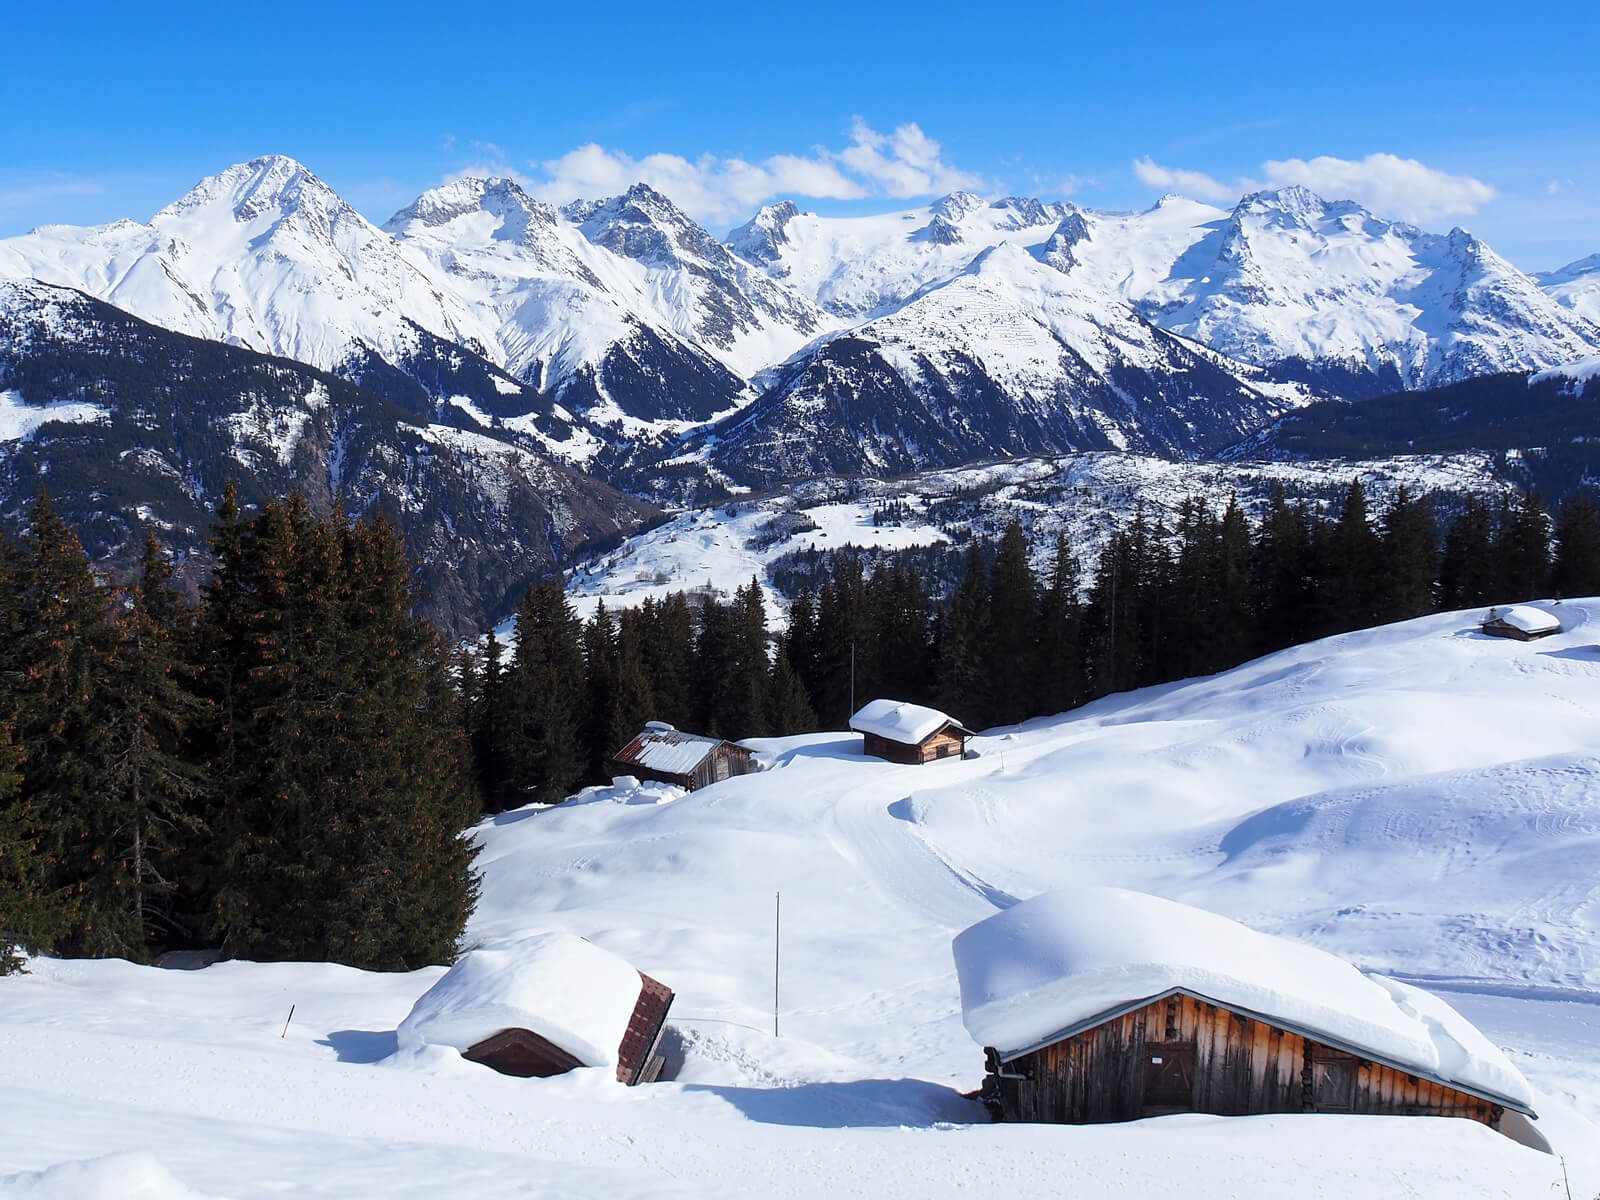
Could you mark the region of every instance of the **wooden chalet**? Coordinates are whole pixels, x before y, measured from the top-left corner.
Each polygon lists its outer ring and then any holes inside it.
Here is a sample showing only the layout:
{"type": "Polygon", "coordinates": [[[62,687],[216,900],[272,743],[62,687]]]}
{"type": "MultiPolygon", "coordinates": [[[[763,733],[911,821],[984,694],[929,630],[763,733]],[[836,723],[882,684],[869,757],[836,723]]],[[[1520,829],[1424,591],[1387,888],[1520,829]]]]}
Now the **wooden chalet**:
{"type": "Polygon", "coordinates": [[[1488,635],[1528,641],[1560,633],[1562,629],[1560,619],[1548,610],[1530,605],[1519,605],[1501,608],[1491,608],[1480,625],[1481,631],[1488,635]]]}
{"type": "MultiPolygon", "coordinates": [[[[640,972],[641,985],[639,996],[620,1042],[615,1070],[618,1081],[631,1086],[658,1080],[665,1060],[657,1052],[674,993],[662,983],[640,972]]],[[[521,1077],[550,1077],[584,1065],[582,1060],[534,1030],[513,1026],[499,1031],[462,1050],[463,1058],[484,1064],[503,1074],[521,1077]]]]}
{"type": "Polygon", "coordinates": [[[748,774],[756,769],[751,750],[732,742],[683,732],[661,722],[650,722],[643,731],[613,755],[611,761],[621,774],[675,785],[692,791],[731,777],[748,774]]]}
{"type": "Polygon", "coordinates": [[[863,734],[863,753],[899,763],[919,764],[946,758],[962,758],[966,742],[974,734],[953,718],[932,708],[886,699],[877,699],[866,704],[851,718],[850,729],[863,734]]]}
{"type": "Polygon", "coordinates": [[[1459,1116],[1499,1128],[1508,1113],[1517,1113],[1517,1139],[1538,1146],[1528,1084],[1498,1049],[1441,999],[1393,980],[1365,975],[1344,961],[1305,945],[1258,933],[1214,914],[1116,888],[1079,888],[1037,897],[982,922],[957,937],[955,949],[967,1028],[983,1046],[988,1070],[982,1098],[998,1120],[1079,1124],[1122,1121],[1180,1112],[1232,1115],[1300,1112],[1459,1116]]]}

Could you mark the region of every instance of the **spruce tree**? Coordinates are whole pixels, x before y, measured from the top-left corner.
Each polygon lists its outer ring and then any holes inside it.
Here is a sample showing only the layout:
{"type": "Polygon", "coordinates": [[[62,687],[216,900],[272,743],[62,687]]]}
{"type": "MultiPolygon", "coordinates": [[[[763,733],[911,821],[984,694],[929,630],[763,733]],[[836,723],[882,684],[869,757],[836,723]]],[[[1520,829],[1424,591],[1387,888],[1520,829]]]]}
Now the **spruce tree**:
{"type": "Polygon", "coordinates": [[[962,581],[942,610],[936,672],[939,707],[973,729],[985,728],[990,724],[989,665],[985,656],[990,643],[988,589],[982,544],[975,537],[968,548],[962,581]]]}
{"type": "Polygon", "coordinates": [[[1057,535],[1046,584],[1041,597],[1038,622],[1038,657],[1030,691],[1033,698],[1033,712],[1040,714],[1063,712],[1083,702],[1083,689],[1080,641],[1080,614],[1078,568],[1065,533],[1057,535]]]}
{"type": "Polygon", "coordinates": [[[982,653],[986,687],[990,702],[984,720],[992,724],[1014,724],[1031,715],[1033,683],[1037,675],[1038,623],[1037,584],[1028,560],[1027,545],[1020,522],[1011,521],[1002,535],[989,581],[982,653]]]}
{"type": "Polygon", "coordinates": [[[1278,650],[1309,638],[1313,622],[1311,539],[1310,528],[1304,509],[1289,504],[1281,484],[1276,485],[1266,514],[1257,533],[1251,567],[1253,606],[1256,616],[1257,637],[1251,652],[1258,655],[1278,650]]]}
{"type": "Polygon", "coordinates": [[[817,728],[816,716],[798,676],[792,668],[785,652],[780,652],[773,664],[766,688],[766,726],[772,736],[785,736],[812,731],[817,728]]]}
{"type": "Polygon", "coordinates": [[[1494,553],[1494,518],[1487,504],[1476,496],[1469,496],[1462,509],[1451,522],[1445,536],[1439,563],[1439,603],[1444,610],[1454,610],[1495,603],[1497,596],[1497,565],[1494,553]]]}
{"type": "Polygon", "coordinates": [[[1543,593],[1550,567],[1549,540],[1549,520],[1541,497],[1534,492],[1502,505],[1494,548],[1497,570],[1497,603],[1513,603],[1537,597],[1543,593]]]}
{"type": "Polygon", "coordinates": [[[1324,636],[1369,627],[1376,622],[1378,611],[1378,573],[1381,568],[1381,543],[1370,523],[1364,490],[1358,477],[1351,480],[1338,517],[1332,523],[1319,526],[1314,547],[1316,602],[1319,620],[1314,636],[1324,636]]]}
{"type": "Polygon", "coordinates": [[[1376,618],[1380,624],[1408,619],[1434,611],[1439,552],[1437,528],[1431,501],[1425,496],[1413,497],[1406,485],[1400,485],[1381,521],[1381,572],[1379,579],[1376,618]]]}
{"type": "Polygon", "coordinates": [[[583,658],[578,624],[558,579],[528,588],[517,613],[517,648],[502,689],[502,724],[498,754],[506,769],[498,795],[487,798],[494,811],[534,802],[552,804],[568,796],[583,774],[585,764],[578,740],[583,691],[583,658]]]}
{"type": "Polygon", "coordinates": [[[1568,499],[1559,513],[1554,530],[1556,549],[1551,572],[1551,586],[1559,597],[1587,597],[1600,595],[1600,516],[1590,495],[1578,491],[1568,499]]]}

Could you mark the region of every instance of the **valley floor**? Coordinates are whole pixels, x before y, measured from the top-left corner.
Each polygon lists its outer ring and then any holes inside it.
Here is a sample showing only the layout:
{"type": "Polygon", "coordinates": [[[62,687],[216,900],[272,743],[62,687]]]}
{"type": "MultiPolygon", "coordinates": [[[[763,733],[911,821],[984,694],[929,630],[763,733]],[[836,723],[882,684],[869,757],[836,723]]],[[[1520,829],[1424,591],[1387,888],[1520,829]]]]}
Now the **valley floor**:
{"type": "Polygon", "coordinates": [[[141,1197],[374,1196],[917,1196],[965,1194],[1143,1196],[1181,1188],[1189,1197],[1562,1196],[1562,1159],[1579,1200],[1600,1193],[1600,600],[1566,602],[1561,635],[1528,645],[1482,637],[1471,613],[1444,614],[1295,648],[1214,677],[1148,689],[975,738],[976,759],[907,768],[861,757],[859,738],[831,733],[755,743],[767,770],[679,798],[658,789],[596,788],[557,808],[504,813],[481,826],[483,897],[468,937],[476,945],[556,928],[585,935],[671,985],[670,1082],[624,1090],[595,1069],[549,1080],[504,1079],[438,1048],[398,1055],[394,1028],[441,970],[381,976],[328,965],[227,963],[188,973],[105,962],[33,961],[30,975],[0,980],[0,1195],[141,1197]],[[961,1093],[979,1084],[983,1054],[962,1029],[950,936],[1000,907],[1065,883],[1116,883],[1200,905],[1440,992],[1503,1047],[1536,1088],[1541,1127],[1559,1155],[1538,1154],[1470,1122],[1422,1118],[1177,1116],[1104,1127],[991,1126],[961,1093]],[[773,1036],[774,899],[783,894],[778,1038],[773,1036]]]}

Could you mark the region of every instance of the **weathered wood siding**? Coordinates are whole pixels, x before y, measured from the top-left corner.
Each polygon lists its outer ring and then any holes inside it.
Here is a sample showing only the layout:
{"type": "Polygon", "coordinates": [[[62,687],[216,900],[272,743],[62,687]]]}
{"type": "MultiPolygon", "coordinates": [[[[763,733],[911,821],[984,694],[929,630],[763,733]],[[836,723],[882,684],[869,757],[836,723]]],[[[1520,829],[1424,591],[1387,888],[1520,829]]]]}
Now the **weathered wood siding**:
{"type": "Polygon", "coordinates": [[[1347,1053],[1181,993],[1158,1001],[1006,1064],[1003,1071],[1026,1079],[997,1078],[1004,1119],[1056,1123],[1092,1123],[1130,1120],[1163,1112],[1194,1111],[1227,1116],[1281,1112],[1339,1112],[1465,1116],[1493,1125],[1501,1115],[1499,1107],[1471,1095],[1347,1053]],[[1190,1084],[1187,1104],[1177,1094],[1185,1077],[1190,1084]]]}
{"type": "Polygon", "coordinates": [[[963,752],[965,739],[960,732],[947,728],[935,734],[919,746],[890,740],[871,733],[864,733],[863,753],[895,762],[913,765],[934,761],[941,758],[960,758],[963,752]]]}

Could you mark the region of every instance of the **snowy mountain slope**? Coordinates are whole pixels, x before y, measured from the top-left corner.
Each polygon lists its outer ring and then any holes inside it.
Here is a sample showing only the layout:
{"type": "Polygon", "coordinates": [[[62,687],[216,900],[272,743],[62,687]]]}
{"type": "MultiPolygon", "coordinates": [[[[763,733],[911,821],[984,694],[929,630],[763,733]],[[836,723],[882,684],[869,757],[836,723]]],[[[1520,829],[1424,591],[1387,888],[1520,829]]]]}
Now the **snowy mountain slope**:
{"type": "Polygon", "coordinates": [[[747,410],[715,427],[707,436],[707,461],[732,478],[748,485],[811,475],[890,475],[995,456],[1110,448],[1165,452],[1187,458],[1221,448],[1306,399],[1302,392],[1281,386],[1148,324],[1121,303],[1109,303],[1016,245],[1002,244],[982,252],[954,278],[929,285],[896,310],[830,340],[783,368],[766,394],[747,410]]]}
{"type": "Polygon", "coordinates": [[[1172,196],[1143,213],[1112,213],[1016,200],[985,204],[960,192],[925,210],[867,218],[821,218],[775,205],[729,236],[734,248],[846,316],[875,316],[899,304],[934,279],[949,278],[982,250],[1003,241],[1025,246],[1107,303],[1119,300],[1162,327],[1256,366],[1277,366],[1343,387],[1419,387],[1495,371],[1545,368],[1600,347],[1600,326],[1558,302],[1477,239],[1458,229],[1443,237],[1379,218],[1350,202],[1326,202],[1300,186],[1247,195],[1231,212],[1172,196]]]}
{"type": "Polygon", "coordinates": [[[1600,324],[1600,253],[1576,261],[1555,271],[1543,273],[1536,276],[1540,286],[1560,304],[1594,324],[1600,324]]]}
{"type": "MultiPolygon", "coordinates": [[[[1139,691],[974,739],[979,758],[910,768],[863,757],[858,735],[823,734],[755,743],[768,769],[690,794],[624,785],[590,790],[558,807],[507,812],[478,828],[485,890],[468,936],[478,945],[547,930],[582,934],[673,986],[669,1082],[624,1090],[598,1069],[549,1080],[508,1080],[442,1052],[395,1056],[395,1027],[441,972],[374,976],[331,966],[224,964],[191,974],[109,963],[36,961],[34,975],[0,981],[0,1093],[18,1135],[0,1142],[0,1178],[115,1151],[144,1151],[138,1170],[211,1195],[264,1196],[294,1186],[325,1196],[490,1194],[847,1196],[886,1200],[950,1193],[952,1181],[981,1178],[1021,1197],[1058,1195],[1064,1172],[1085,1195],[1226,1197],[1409,1195],[1431,1199],[1562,1195],[1562,1163],[1469,1122],[1435,1118],[1174,1116],[1110,1127],[989,1126],[959,1093],[983,1075],[982,1051],[963,1030],[950,936],[1002,907],[1066,883],[1105,883],[1183,900],[1441,992],[1505,1051],[1536,1089],[1535,1107],[1579,1197],[1600,1190],[1600,898],[1591,864],[1600,848],[1598,599],[1559,605],[1567,633],[1532,645],[1482,637],[1474,613],[1449,613],[1293,648],[1218,676],[1139,691]],[[782,893],[779,1035],[773,1036],[774,891],[782,893]]],[[[102,1167],[78,1165],[43,1181],[57,1196],[102,1167]]]]}
{"type": "Polygon", "coordinates": [[[53,502],[101,566],[114,572],[133,565],[148,527],[196,568],[225,482],[233,479],[247,505],[299,491],[319,509],[339,499],[352,514],[388,511],[424,565],[425,610],[446,632],[474,633],[509,602],[506,598],[589,542],[640,528],[654,511],[517,443],[433,422],[325,372],[220,343],[171,333],[76,292],[39,283],[0,283],[0,516],[14,528],[43,480],[48,482],[53,502]]]}
{"type": "Polygon", "coordinates": [[[384,226],[399,241],[426,254],[462,297],[497,320],[496,356],[511,372],[603,422],[614,414],[666,425],[699,422],[736,405],[748,375],[787,356],[835,321],[814,305],[741,262],[661,196],[641,184],[608,201],[572,206],[561,212],[532,199],[512,180],[465,178],[428,192],[384,226]]]}

